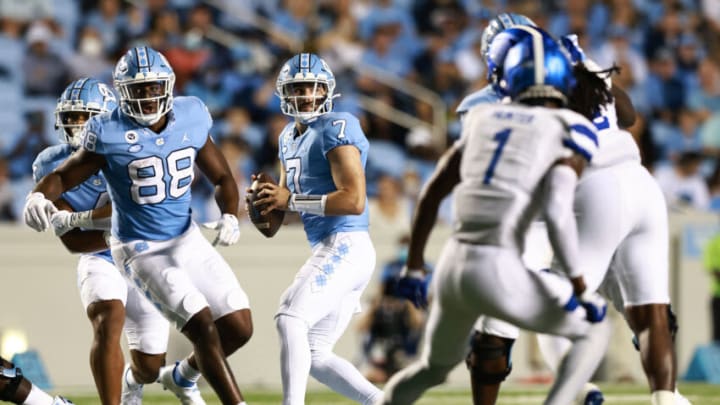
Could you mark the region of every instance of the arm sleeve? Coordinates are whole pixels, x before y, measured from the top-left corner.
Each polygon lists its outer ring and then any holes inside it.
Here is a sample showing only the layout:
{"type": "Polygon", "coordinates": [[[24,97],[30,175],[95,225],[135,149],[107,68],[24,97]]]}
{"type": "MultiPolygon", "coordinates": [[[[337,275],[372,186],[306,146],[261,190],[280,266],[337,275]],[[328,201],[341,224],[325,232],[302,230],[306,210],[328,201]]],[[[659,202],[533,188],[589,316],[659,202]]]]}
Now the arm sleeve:
{"type": "Polygon", "coordinates": [[[578,240],[577,227],[573,210],[574,192],[577,181],[577,175],[571,167],[561,164],[557,164],[550,169],[544,180],[544,214],[547,224],[549,238],[555,253],[563,269],[570,278],[582,275],[578,263],[578,240]]]}

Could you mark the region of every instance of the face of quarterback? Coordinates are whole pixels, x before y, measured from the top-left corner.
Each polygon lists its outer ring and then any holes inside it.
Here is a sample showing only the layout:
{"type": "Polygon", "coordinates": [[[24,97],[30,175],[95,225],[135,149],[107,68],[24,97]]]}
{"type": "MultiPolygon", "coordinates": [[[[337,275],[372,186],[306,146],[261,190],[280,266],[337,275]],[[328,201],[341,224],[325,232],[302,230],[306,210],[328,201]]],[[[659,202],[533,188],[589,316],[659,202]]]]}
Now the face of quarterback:
{"type": "Polygon", "coordinates": [[[297,111],[302,112],[312,112],[316,110],[318,106],[322,104],[327,94],[327,89],[325,85],[317,82],[299,82],[297,83],[289,84],[289,95],[296,100],[297,111]]]}

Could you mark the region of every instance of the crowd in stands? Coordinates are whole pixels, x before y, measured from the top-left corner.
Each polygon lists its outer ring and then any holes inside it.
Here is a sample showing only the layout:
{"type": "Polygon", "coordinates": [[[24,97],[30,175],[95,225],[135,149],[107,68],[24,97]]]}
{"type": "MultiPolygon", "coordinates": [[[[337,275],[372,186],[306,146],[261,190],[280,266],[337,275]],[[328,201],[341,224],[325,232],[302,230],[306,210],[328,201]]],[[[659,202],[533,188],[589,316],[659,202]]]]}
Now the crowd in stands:
{"type": "MultiPolygon", "coordinates": [[[[720,85],[720,2],[716,0],[223,0],[206,1],[188,0],[0,0],[0,194],[0,220],[17,220],[26,195],[32,186],[31,163],[41,149],[58,141],[54,128],[54,102],[65,85],[80,76],[92,76],[111,84],[114,64],[128,47],[145,43],[164,53],[177,74],[175,95],[195,95],[206,103],[214,119],[212,135],[228,159],[243,190],[252,172],[265,171],[278,177],[277,135],[287,122],[275,93],[275,78],[282,63],[297,51],[312,51],[324,56],[337,76],[337,109],[357,114],[372,145],[368,165],[368,189],[375,214],[387,217],[381,222],[401,231],[395,221],[408,222],[411,203],[445,145],[459,136],[459,123],[453,111],[463,97],[487,84],[480,49],[481,32],[489,20],[502,10],[525,14],[554,35],[576,34],[587,55],[605,69],[615,64],[622,69],[613,80],[628,92],[639,114],[631,131],[641,148],[644,164],[651,168],[664,189],[670,207],[720,211],[720,85]],[[418,85],[433,92],[441,107],[413,90],[418,85]],[[446,140],[436,130],[438,111],[447,121],[446,140]],[[381,103],[381,110],[393,112],[382,116],[368,112],[368,103],[381,103]]],[[[193,185],[194,211],[200,221],[216,216],[211,187],[200,179],[193,185]]],[[[448,208],[442,218],[449,219],[448,208]]]]}

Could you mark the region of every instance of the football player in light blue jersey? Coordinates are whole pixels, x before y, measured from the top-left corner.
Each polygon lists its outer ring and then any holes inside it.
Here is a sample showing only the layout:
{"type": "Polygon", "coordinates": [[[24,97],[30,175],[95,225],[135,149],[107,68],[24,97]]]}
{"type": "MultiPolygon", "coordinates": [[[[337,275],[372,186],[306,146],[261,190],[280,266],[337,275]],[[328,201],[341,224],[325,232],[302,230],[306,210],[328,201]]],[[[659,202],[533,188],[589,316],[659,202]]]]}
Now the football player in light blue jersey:
{"type": "Polygon", "coordinates": [[[359,310],[359,298],[370,280],[375,264],[375,251],[369,236],[365,168],[369,144],[356,117],[347,113],[332,111],[336,79],[325,61],[313,54],[302,53],[293,57],[283,65],[276,83],[283,113],[296,118],[279,134],[279,158],[284,168],[278,185],[262,182],[256,204],[266,214],[273,210],[295,211],[300,213],[313,254],[300,269],[293,283],[283,294],[276,318],[276,324],[281,342],[281,359],[284,405],[303,404],[309,374],[337,392],[362,404],[372,404],[380,393],[352,364],[333,353],[332,349],[346,328],[353,314],[359,310]]]}
{"type": "MultiPolygon", "coordinates": [[[[253,332],[248,299],[228,264],[203,236],[190,215],[190,188],[196,163],[216,188],[216,199],[224,215],[213,226],[218,231],[215,242],[225,246],[236,243],[239,236],[237,214],[239,197],[236,183],[225,159],[208,134],[213,121],[203,102],[194,97],[173,97],[175,74],[164,56],[151,48],[142,46],[130,49],[118,62],[113,75],[114,85],[120,97],[120,106],[111,112],[92,117],[84,127],[82,147],[54,171],[41,179],[25,205],[25,223],[37,230],[46,230],[53,201],[100,170],[105,177],[113,206],[111,248],[116,267],[137,285],[153,303],[193,344],[194,352],[190,357],[160,370],[159,380],[185,403],[203,403],[195,384],[202,373],[224,404],[238,405],[244,401],[225,358],[247,342],[253,332]]],[[[124,376],[124,383],[131,387],[153,381],[133,367],[124,376]]]]}
{"type": "MultiPolygon", "coordinates": [[[[78,265],[78,284],[82,302],[94,331],[90,355],[90,366],[102,404],[118,404],[121,400],[121,379],[123,371],[123,356],[120,344],[120,337],[124,326],[133,364],[141,374],[155,374],[164,363],[170,325],[144,295],[129,283],[115,267],[102,231],[92,229],[109,229],[111,210],[104,177],[99,173],[95,173],[84,182],[62,194],[53,204],[60,209],[51,218],[55,233],[72,253],[82,253],[78,265]]],[[[33,164],[33,175],[36,182],[52,171],[80,147],[80,137],[84,123],[92,116],[114,110],[117,106],[117,99],[111,88],[93,78],[82,78],[71,83],[61,94],[56,107],[56,125],[62,143],[48,148],[39,154],[33,164]]]]}

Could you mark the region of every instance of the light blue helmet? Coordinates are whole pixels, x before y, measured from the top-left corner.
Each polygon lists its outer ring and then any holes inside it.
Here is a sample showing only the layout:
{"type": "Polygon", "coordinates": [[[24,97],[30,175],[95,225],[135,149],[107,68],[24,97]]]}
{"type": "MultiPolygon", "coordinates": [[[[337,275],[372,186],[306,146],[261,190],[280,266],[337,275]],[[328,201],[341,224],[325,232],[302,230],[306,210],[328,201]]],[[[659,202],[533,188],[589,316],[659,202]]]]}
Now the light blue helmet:
{"type": "Polygon", "coordinates": [[[483,31],[481,39],[481,55],[484,61],[487,63],[487,58],[490,47],[495,37],[501,32],[509,28],[517,26],[536,26],[536,24],[529,18],[523,15],[514,13],[500,13],[488,23],[487,27],[483,31]]]}
{"type": "Polygon", "coordinates": [[[522,35],[517,43],[511,46],[505,56],[503,63],[503,77],[508,94],[513,101],[525,101],[531,99],[546,98],[559,100],[563,104],[567,104],[567,99],[575,84],[572,64],[565,50],[546,32],[538,28],[531,28],[526,35],[522,35]]]}
{"type": "Polygon", "coordinates": [[[172,109],[175,75],[171,66],[163,55],[150,47],[140,46],[131,49],[119,59],[113,74],[114,85],[120,96],[120,107],[122,112],[131,117],[142,126],[149,126],[155,124],[168,112],[172,109]]]}
{"type": "Polygon", "coordinates": [[[55,125],[59,132],[61,142],[67,143],[76,149],[80,146],[81,134],[84,123],[76,122],[71,113],[86,113],[85,120],[97,114],[114,110],[117,106],[117,98],[112,88],[94,78],[81,78],[69,84],[58,99],[55,111],[55,125]]]}
{"type": "Polygon", "coordinates": [[[283,65],[276,81],[276,93],[281,101],[281,111],[285,114],[293,117],[300,122],[307,124],[321,115],[333,111],[333,99],[339,96],[334,94],[336,83],[334,75],[325,61],[315,54],[307,53],[301,53],[294,56],[283,65]],[[311,96],[305,95],[298,95],[294,92],[296,84],[313,84],[313,91],[311,96]],[[307,103],[309,98],[312,105],[309,111],[303,111],[302,105],[307,103]],[[318,94],[319,88],[324,88],[325,94],[318,94]]]}

